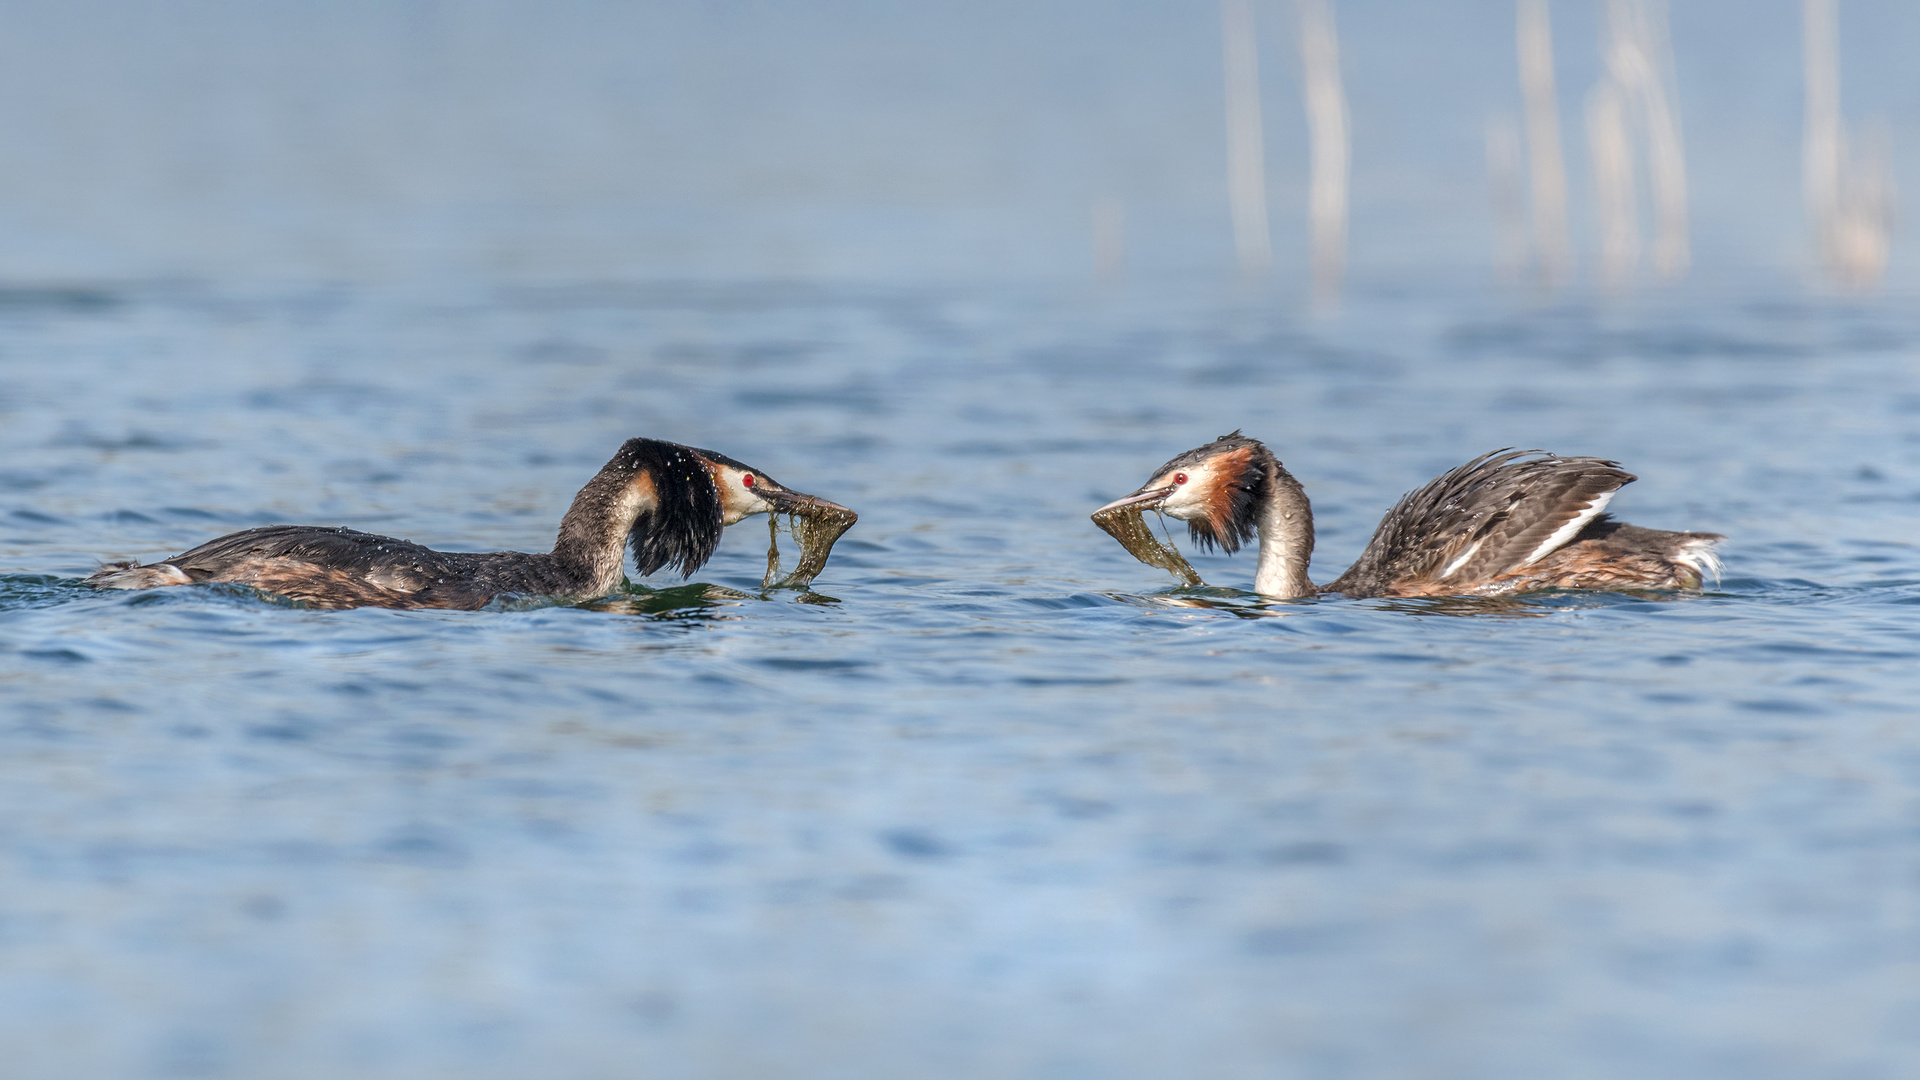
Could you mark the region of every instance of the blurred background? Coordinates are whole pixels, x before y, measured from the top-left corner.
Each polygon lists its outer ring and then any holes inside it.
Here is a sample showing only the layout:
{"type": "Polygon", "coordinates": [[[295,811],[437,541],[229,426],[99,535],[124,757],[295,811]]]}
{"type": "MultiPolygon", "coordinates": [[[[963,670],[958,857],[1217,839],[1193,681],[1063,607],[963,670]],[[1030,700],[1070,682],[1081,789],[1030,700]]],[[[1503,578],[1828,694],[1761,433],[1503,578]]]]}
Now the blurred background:
{"type": "MultiPolygon", "coordinates": [[[[375,280],[460,276],[483,280],[772,279],[934,282],[1089,278],[1230,279],[1237,271],[1224,86],[1233,82],[1236,34],[1250,47],[1253,107],[1276,288],[1307,275],[1311,131],[1302,27],[1320,12],[1331,29],[1349,148],[1347,273],[1357,283],[1443,272],[1514,278],[1513,198],[1540,200],[1531,170],[1550,157],[1523,89],[1515,35],[1530,6],[1505,0],[1307,4],[1266,0],[925,4],[550,0],[282,2],[10,2],[0,46],[0,274],[14,281],[157,278],[375,280]]],[[[1560,284],[1595,284],[1604,276],[1608,151],[1592,120],[1621,12],[1652,22],[1649,51],[1683,164],[1693,276],[1706,281],[1748,273],[1814,276],[1820,261],[1806,196],[1805,26],[1821,2],[1698,0],[1671,5],[1593,1],[1552,5],[1548,41],[1565,191],[1566,251],[1544,250],[1560,284]]],[[[1920,75],[1910,62],[1920,8],[1888,0],[1848,0],[1836,21],[1840,117],[1869,176],[1916,176],[1912,126],[1920,105],[1920,75]]],[[[1625,129],[1650,259],[1658,193],[1647,186],[1658,155],[1629,93],[1625,129]]],[[[1909,284],[1913,271],[1896,247],[1884,271],[1888,287],[1909,284]]]]}

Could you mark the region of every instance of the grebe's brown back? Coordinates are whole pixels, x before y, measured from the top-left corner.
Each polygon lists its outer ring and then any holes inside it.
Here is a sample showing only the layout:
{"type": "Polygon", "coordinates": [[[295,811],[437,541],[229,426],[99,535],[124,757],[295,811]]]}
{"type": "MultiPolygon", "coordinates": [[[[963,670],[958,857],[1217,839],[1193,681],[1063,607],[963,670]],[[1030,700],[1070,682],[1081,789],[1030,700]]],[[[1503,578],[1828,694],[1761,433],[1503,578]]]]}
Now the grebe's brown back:
{"type": "Polygon", "coordinates": [[[1404,496],[1384,517],[1357,562],[1325,588],[1315,587],[1306,574],[1315,539],[1311,507],[1303,488],[1262,443],[1234,432],[1168,461],[1144,487],[1098,512],[1130,507],[1157,510],[1188,522],[1195,543],[1234,552],[1244,541],[1259,538],[1255,592],[1288,599],[1328,592],[1358,597],[1492,595],[1548,588],[1591,590],[1698,588],[1706,576],[1717,576],[1719,534],[1646,529],[1613,520],[1603,511],[1618,489],[1637,479],[1611,460],[1509,450],[1486,453],[1404,496]]]}
{"type": "Polygon", "coordinates": [[[98,588],[134,589],[205,582],[238,582],[322,608],[359,607],[478,609],[501,595],[589,599],[606,595],[623,581],[624,551],[630,549],[641,576],[669,567],[689,575],[711,557],[724,527],[758,513],[824,516],[849,526],[857,515],[843,507],[787,488],[758,470],[720,454],[660,440],[633,438],[575,495],[550,553],[437,551],[408,541],[341,528],[282,525],[229,534],[161,562],[109,564],[85,580],[98,588]]]}

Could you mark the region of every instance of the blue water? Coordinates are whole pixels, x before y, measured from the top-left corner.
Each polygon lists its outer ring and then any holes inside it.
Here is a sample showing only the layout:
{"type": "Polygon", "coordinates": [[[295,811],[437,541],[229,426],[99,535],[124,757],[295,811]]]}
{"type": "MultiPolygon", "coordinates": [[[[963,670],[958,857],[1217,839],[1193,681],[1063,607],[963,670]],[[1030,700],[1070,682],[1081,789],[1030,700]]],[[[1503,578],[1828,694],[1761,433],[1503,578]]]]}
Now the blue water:
{"type": "Polygon", "coordinates": [[[1322,317],[1262,299],[995,289],[863,291],[749,286],[493,290],[98,288],[9,292],[0,307],[0,1048],[17,1077],[1672,1077],[1909,1077],[1920,1061],[1920,326],[1908,301],[1833,302],[1768,288],[1608,307],[1464,290],[1364,290],[1322,317]],[[1194,556],[1211,589],[1178,592],[1086,520],[1171,455],[1237,426],[1268,441],[1310,491],[1322,530],[1315,579],[1335,577],[1400,493],[1484,450],[1507,445],[1616,457],[1641,477],[1613,506],[1636,524],[1726,532],[1726,577],[1700,595],[1546,595],[1518,603],[1259,600],[1247,557],[1194,556]],[[163,557],[230,530],[280,521],[349,525],[450,548],[543,550],[576,487],[635,434],[712,447],[861,513],[810,594],[758,594],[766,530],[750,519],[693,580],[754,594],[728,601],[657,578],[622,603],[487,612],[306,611],[228,586],[95,595],[75,582],[103,559],[163,557]]]}

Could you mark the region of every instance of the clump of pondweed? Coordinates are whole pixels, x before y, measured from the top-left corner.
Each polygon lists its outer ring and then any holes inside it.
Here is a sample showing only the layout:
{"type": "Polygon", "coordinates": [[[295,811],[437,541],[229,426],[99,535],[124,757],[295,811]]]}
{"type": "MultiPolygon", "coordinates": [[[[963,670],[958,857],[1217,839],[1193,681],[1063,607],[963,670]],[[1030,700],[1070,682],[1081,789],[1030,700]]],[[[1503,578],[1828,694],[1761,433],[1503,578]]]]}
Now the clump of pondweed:
{"type": "Polygon", "coordinates": [[[1091,516],[1094,523],[1114,537],[1126,550],[1143,563],[1169,570],[1184,586],[1197,586],[1205,584],[1185,558],[1170,544],[1162,542],[1144,522],[1144,508],[1139,505],[1127,505],[1099,511],[1091,516]]]}
{"type": "Polygon", "coordinates": [[[834,544],[857,520],[857,513],[840,507],[811,506],[783,515],[769,514],[769,547],[767,569],[762,588],[805,588],[823,569],[834,544]],[[788,528],[800,550],[799,562],[791,573],[781,578],[778,542],[781,516],[788,519],[788,528]]]}

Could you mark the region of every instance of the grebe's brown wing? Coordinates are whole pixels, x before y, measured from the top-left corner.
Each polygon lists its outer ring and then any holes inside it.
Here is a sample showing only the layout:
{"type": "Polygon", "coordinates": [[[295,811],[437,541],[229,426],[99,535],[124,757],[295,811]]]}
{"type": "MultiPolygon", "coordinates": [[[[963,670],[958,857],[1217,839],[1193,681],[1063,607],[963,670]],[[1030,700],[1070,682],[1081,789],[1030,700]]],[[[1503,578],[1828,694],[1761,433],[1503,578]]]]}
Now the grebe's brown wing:
{"type": "Polygon", "coordinates": [[[305,564],[363,580],[387,589],[406,592],[424,588],[443,578],[469,569],[460,553],[441,552],[407,541],[345,528],[283,525],[252,529],[226,535],[164,561],[182,570],[195,581],[235,580],[234,571],[266,561],[305,564]]]}
{"type": "Polygon", "coordinates": [[[1382,521],[1358,561],[1326,590],[1357,596],[1372,596],[1398,592],[1458,592],[1544,557],[1564,545],[1601,514],[1615,491],[1636,479],[1613,461],[1507,449],[1488,453],[1446,473],[1402,498],[1382,521]]]}

